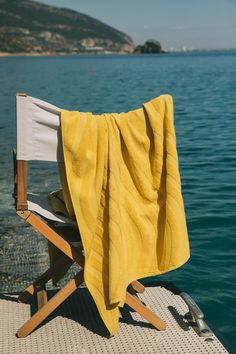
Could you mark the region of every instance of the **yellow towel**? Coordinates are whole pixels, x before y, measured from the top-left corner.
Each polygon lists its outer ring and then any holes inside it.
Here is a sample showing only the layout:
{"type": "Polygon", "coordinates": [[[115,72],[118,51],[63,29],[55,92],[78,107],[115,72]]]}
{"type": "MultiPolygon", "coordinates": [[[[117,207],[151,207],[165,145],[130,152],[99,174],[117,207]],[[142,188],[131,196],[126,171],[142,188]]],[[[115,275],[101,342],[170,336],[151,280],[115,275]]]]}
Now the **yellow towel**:
{"type": "Polygon", "coordinates": [[[74,213],[79,227],[85,254],[85,265],[84,274],[86,284],[95,301],[101,316],[111,335],[116,333],[118,325],[118,307],[124,305],[126,288],[134,279],[161,274],[179,267],[189,259],[189,245],[178,164],[173,117],[173,105],[172,96],[163,95],[144,104],[142,108],[127,113],[94,115],[89,113],[61,110],[61,125],[66,175],[61,171],[64,198],[70,215],[74,213]]]}

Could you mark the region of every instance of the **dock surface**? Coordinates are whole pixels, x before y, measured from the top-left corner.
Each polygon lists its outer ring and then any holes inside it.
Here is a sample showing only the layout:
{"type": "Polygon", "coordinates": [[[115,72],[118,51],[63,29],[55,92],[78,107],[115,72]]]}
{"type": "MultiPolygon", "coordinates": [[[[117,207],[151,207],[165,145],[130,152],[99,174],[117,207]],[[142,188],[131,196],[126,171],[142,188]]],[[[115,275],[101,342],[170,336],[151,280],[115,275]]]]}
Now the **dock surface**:
{"type": "MultiPolygon", "coordinates": [[[[76,291],[40,326],[26,338],[17,338],[15,334],[20,326],[27,320],[36,309],[34,301],[30,304],[18,304],[16,294],[0,294],[0,311],[1,315],[0,328],[0,354],[58,354],[62,353],[81,354],[119,354],[143,353],[168,354],[174,353],[185,354],[197,353],[210,354],[229,353],[215,335],[209,338],[199,337],[195,330],[184,317],[188,311],[186,304],[180,296],[162,285],[153,287],[146,287],[144,294],[137,294],[141,300],[167,323],[167,329],[163,331],[158,331],[127,306],[121,309],[119,329],[115,336],[108,339],[106,330],[100,318],[95,305],[86,288],[80,288],[76,291]]],[[[49,299],[55,292],[51,289],[48,294],[49,299]]]]}

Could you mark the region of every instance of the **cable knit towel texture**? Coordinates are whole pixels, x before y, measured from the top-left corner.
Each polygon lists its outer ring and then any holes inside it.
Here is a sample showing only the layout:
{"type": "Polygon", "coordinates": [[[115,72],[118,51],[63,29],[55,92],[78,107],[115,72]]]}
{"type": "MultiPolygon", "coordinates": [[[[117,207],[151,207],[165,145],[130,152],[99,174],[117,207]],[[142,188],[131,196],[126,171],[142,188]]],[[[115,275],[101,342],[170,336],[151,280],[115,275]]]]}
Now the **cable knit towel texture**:
{"type": "Polygon", "coordinates": [[[161,274],[179,267],[189,259],[189,245],[178,164],[173,117],[173,105],[172,96],[163,95],[144,104],[142,108],[124,113],[116,113],[96,115],[75,111],[61,110],[61,125],[65,167],[65,174],[61,170],[61,177],[65,202],[70,215],[75,217],[79,227],[85,254],[85,267],[84,272],[86,285],[93,297],[102,318],[111,335],[116,333],[118,325],[118,307],[124,305],[126,289],[129,283],[139,278],[161,274]]]}

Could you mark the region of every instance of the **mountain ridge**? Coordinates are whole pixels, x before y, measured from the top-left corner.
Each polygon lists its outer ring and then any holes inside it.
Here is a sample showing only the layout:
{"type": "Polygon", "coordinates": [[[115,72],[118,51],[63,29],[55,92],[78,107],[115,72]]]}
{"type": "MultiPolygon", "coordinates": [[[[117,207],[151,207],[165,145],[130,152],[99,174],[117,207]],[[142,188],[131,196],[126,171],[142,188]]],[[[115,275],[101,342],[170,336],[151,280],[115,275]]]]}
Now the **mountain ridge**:
{"type": "Polygon", "coordinates": [[[72,53],[101,52],[132,52],[134,48],[134,44],[132,38],[126,34],[90,16],[74,10],[43,4],[39,2],[30,0],[0,0],[0,52],[8,52],[14,54],[25,52],[38,54],[43,53],[59,53],[63,54],[72,53]]]}

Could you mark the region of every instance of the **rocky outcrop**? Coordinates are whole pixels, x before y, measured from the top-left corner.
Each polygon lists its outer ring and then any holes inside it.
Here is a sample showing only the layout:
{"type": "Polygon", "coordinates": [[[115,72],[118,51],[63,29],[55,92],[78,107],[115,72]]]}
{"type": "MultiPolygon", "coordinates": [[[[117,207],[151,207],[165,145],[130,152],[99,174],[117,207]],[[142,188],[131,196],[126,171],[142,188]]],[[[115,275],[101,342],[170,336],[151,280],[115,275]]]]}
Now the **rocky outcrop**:
{"type": "Polygon", "coordinates": [[[91,17],[72,10],[50,6],[29,0],[0,0],[0,52],[17,53],[35,53],[33,54],[49,53],[53,54],[97,52],[132,52],[134,48],[133,39],[125,34],[91,17]]]}

